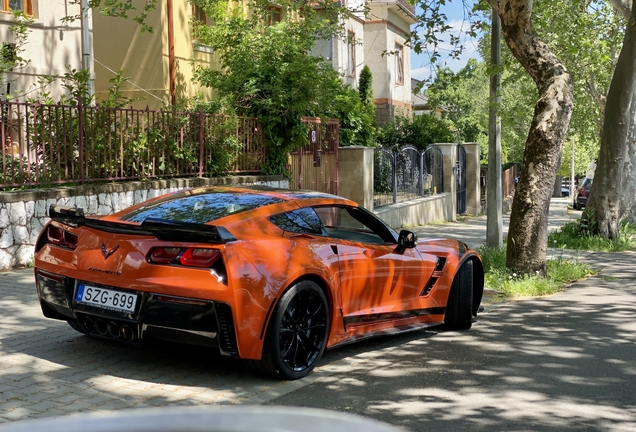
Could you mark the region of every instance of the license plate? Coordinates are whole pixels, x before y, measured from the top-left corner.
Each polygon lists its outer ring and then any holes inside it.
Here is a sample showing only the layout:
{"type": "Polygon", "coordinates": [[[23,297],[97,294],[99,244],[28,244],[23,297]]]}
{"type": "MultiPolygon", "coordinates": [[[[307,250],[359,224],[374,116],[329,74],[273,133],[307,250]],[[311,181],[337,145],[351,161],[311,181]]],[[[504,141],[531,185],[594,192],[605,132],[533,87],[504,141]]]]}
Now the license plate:
{"type": "Polygon", "coordinates": [[[130,312],[134,312],[138,295],[109,289],[81,284],[78,287],[75,299],[78,303],[85,304],[111,310],[130,312]]]}

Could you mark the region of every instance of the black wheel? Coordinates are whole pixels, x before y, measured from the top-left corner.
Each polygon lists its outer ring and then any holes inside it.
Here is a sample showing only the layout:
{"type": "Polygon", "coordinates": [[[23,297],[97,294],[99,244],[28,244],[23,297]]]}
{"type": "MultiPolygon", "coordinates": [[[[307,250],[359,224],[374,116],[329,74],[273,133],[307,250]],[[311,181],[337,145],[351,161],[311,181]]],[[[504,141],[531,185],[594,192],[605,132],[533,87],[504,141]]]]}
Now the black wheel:
{"type": "Polygon", "coordinates": [[[308,375],[313,369],[323,353],[326,345],[329,326],[329,316],[328,303],[324,293],[316,283],[309,281],[301,281],[288,290],[282,297],[277,305],[270,321],[264,347],[262,360],[256,368],[276,377],[291,380],[299,379],[308,375]]]}
{"type": "Polygon", "coordinates": [[[453,329],[462,330],[469,329],[472,325],[473,295],[473,261],[468,259],[461,267],[455,276],[448,299],[444,321],[447,327],[453,329]]]}

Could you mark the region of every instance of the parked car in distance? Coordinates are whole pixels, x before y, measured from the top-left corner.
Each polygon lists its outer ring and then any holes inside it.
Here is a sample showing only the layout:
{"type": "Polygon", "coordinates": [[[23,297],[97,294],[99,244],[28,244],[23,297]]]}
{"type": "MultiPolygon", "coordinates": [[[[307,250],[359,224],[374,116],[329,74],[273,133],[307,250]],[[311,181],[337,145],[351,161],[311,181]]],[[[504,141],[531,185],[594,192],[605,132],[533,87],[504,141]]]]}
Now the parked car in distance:
{"type": "Polygon", "coordinates": [[[561,196],[564,197],[569,197],[570,193],[569,194],[569,189],[566,187],[562,187],[561,190],[561,196]]]}
{"type": "Polygon", "coordinates": [[[593,179],[589,178],[584,178],[581,182],[579,186],[575,188],[573,204],[573,208],[576,210],[581,210],[585,207],[589,194],[592,185],[593,179]]]}
{"type": "Polygon", "coordinates": [[[44,316],[67,321],[72,328],[91,337],[114,340],[135,345],[151,338],[215,347],[224,355],[240,359],[251,369],[284,379],[299,379],[310,373],[325,350],[369,337],[411,331],[442,324],[455,329],[469,329],[478,312],[484,288],[484,272],[479,254],[460,241],[451,239],[418,240],[413,232],[403,230],[398,234],[375,215],[347,199],[318,192],[264,188],[204,187],[163,195],[108,216],[85,216],[82,209],[52,205],[49,212],[51,220],[42,230],[35,249],[36,288],[44,316]]]}

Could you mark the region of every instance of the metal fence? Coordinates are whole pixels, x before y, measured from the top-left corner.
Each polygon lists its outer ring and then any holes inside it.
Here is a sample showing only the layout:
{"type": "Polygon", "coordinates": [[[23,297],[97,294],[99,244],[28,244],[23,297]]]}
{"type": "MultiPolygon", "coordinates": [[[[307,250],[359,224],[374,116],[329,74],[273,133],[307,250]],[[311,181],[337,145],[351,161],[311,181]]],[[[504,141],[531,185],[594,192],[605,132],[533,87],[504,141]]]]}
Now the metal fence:
{"type": "MultiPolygon", "coordinates": [[[[503,199],[509,197],[513,192],[516,186],[515,181],[519,174],[520,166],[516,164],[502,170],[502,195],[503,199]]],[[[488,168],[483,166],[480,170],[480,182],[481,200],[482,204],[486,202],[487,180],[487,176],[488,168]]]]}
{"type": "Polygon", "coordinates": [[[376,148],[374,154],[374,208],[404,201],[418,197],[436,194],[444,192],[443,155],[440,149],[434,146],[430,146],[422,152],[412,145],[406,145],[396,151],[383,148],[376,148]]]}
{"type": "Polygon", "coordinates": [[[206,114],[202,112],[185,112],[106,108],[93,106],[83,106],[79,99],[76,105],[48,105],[0,101],[0,187],[78,183],[102,180],[123,180],[214,175],[225,173],[260,172],[265,158],[265,142],[258,119],[206,114]]]}

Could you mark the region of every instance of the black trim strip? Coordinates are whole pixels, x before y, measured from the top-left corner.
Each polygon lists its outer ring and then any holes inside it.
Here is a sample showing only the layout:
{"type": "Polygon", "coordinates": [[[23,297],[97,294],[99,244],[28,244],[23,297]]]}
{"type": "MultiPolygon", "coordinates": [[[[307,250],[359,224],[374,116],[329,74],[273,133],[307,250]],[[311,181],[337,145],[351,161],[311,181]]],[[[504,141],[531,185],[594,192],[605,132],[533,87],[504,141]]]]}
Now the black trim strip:
{"type": "Polygon", "coordinates": [[[444,322],[442,320],[437,322],[429,322],[415,323],[403,326],[393,327],[381,330],[366,332],[359,334],[355,334],[346,339],[328,347],[327,349],[329,350],[359,341],[381,336],[390,336],[399,335],[438,326],[444,322]]]}
{"type": "Polygon", "coordinates": [[[276,298],[274,298],[267,312],[263,325],[260,335],[259,339],[262,340],[265,332],[270,315],[273,309],[276,302],[276,298]]]}
{"type": "Polygon", "coordinates": [[[438,307],[434,308],[430,308],[392,312],[374,314],[360,315],[345,317],[344,320],[345,325],[370,324],[390,320],[396,320],[419,316],[426,315],[440,315],[445,314],[446,307],[438,307]]]}

